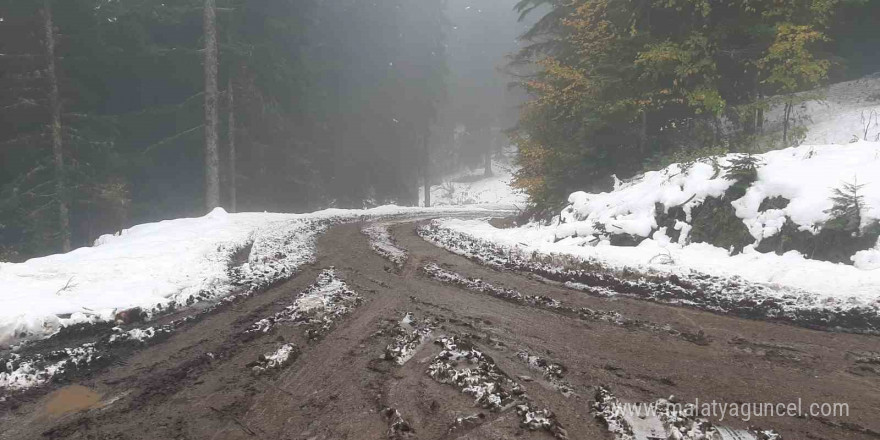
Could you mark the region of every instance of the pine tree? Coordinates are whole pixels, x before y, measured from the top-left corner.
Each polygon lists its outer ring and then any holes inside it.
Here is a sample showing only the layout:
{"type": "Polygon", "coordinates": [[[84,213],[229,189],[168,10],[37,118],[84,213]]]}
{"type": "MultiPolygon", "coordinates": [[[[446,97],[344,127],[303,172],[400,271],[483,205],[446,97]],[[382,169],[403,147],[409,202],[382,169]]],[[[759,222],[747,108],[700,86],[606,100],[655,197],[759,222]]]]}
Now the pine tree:
{"type": "Polygon", "coordinates": [[[228,114],[227,121],[228,162],[229,177],[228,175],[229,197],[229,207],[231,212],[237,212],[237,188],[236,169],[237,155],[236,151],[235,108],[235,98],[234,82],[230,74],[226,91],[228,100],[227,105],[227,110],[228,114]]]}
{"type": "Polygon", "coordinates": [[[751,185],[758,180],[758,170],[763,164],[759,157],[749,154],[743,154],[737,156],[730,160],[729,164],[721,167],[725,174],[724,178],[735,182],[731,189],[730,197],[737,199],[743,196],[751,185]]]}
{"type": "Polygon", "coordinates": [[[763,164],[760,158],[751,154],[744,154],[733,157],[728,165],[721,167],[725,172],[725,178],[748,185],[757,181],[758,175],[758,170],[763,164]]]}
{"type": "Polygon", "coordinates": [[[67,198],[65,154],[62,137],[61,108],[58,83],[55,54],[56,41],[53,21],[52,6],[50,0],[44,0],[41,13],[43,18],[44,34],[44,42],[47,69],[46,70],[49,92],[50,130],[55,178],[56,201],[59,215],[58,230],[60,245],[62,252],[67,252],[71,250],[69,216],[69,206],[67,198]]]}
{"type": "Polygon", "coordinates": [[[845,182],[840,188],[834,188],[832,197],[833,207],[825,212],[830,216],[829,220],[825,223],[826,228],[848,232],[850,232],[857,236],[860,235],[862,219],[861,213],[867,208],[861,191],[865,184],[859,184],[855,179],[852,183],[845,182]]]}

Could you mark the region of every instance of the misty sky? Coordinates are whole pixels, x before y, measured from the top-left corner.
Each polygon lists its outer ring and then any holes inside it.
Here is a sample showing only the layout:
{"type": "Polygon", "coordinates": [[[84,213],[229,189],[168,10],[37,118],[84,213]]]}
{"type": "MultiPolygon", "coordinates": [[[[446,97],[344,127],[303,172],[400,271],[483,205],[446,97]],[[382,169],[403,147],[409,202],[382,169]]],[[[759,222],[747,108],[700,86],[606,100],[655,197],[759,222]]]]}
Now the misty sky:
{"type": "Polygon", "coordinates": [[[450,21],[448,44],[450,97],[446,114],[451,116],[456,122],[470,122],[490,120],[489,124],[508,127],[515,123],[516,107],[522,98],[522,94],[515,90],[509,90],[508,85],[513,79],[499,70],[507,63],[506,57],[518,49],[518,38],[528,27],[528,23],[518,23],[518,15],[513,9],[518,0],[450,0],[446,11],[450,21]]]}

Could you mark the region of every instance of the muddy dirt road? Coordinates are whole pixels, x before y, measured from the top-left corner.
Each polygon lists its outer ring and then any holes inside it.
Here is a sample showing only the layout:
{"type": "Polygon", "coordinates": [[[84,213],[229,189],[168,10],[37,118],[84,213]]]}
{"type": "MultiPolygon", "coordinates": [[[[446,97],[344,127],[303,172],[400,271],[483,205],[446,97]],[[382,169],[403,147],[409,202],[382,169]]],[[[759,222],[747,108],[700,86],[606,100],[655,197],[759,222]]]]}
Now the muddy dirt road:
{"type": "Polygon", "coordinates": [[[740,430],[751,426],[775,430],[787,439],[880,439],[880,368],[865,356],[880,352],[880,337],[815,331],[787,325],[748,320],[622,298],[598,298],[517,274],[487,269],[429,244],[415,234],[413,223],[399,223],[390,228],[397,245],[408,253],[400,268],[373,250],[360,224],[336,226],[319,240],[317,261],[284,284],[176,328],[165,340],[117,356],[112,364],[0,403],[0,439],[374,439],[397,438],[442,439],[615,439],[590,410],[599,385],[626,402],[652,401],[673,395],[682,401],[760,402],[848,403],[849,417],[754,417],[748,422],[727,418],[723,424],[740,430]],[[589,315],[569,312],[588,307],[589,315]]]}

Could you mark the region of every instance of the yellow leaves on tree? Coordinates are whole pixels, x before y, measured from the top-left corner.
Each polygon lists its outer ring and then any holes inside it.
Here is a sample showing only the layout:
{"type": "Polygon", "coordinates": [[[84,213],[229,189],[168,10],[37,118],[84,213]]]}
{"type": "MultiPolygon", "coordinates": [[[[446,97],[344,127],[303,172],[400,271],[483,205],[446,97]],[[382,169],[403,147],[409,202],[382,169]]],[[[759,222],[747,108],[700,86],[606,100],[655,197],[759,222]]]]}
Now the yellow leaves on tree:
{"type": "Polygon", "coordinates": [[[817,59],[810,50],[809,46],[815,43],[826,40],[826,35],[810,26],[783,23],[778,26],[774,43],[769,47],[767,55],[758,64],[770,74],[764,82],[779,88],[782,93],[793,93],[818,86],[827,76],[830,65],[829,60],[817,59]]]}

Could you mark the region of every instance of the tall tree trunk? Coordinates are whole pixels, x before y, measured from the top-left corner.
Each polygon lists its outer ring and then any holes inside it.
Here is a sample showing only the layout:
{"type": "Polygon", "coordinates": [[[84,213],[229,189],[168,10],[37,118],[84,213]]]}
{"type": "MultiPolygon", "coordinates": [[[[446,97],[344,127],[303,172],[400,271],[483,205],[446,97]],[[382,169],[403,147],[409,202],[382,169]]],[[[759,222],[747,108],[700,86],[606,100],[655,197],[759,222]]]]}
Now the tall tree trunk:
{"type": "Polygon", "coordinates": [[[763,134],[764,110],[760,105],[763,98],[756,84],[754,95],[755,93],[755,102],[759,104],[759,105],[755,110],[752,116],[754,119],[754,133],[759,135],[763,134]]]}
{"type": "Polygon", "coordinates": [[[228,99],[228,131],[229,153],[229,204],[231,212],[236,212],[237,210],[236,154],[235,123],[234,90],[234,85],[232,76],[230,76],[227,87],[228,99]]]}
{"type": "MultiPolygon", "coordinates": [[[[764,114],[764,108],[760,107],[756,109],[756,132],[759,134],[763,134],[764,122],[765,117],[764,114]]],[[[758,100],[760,101],[764,98],[759,92],[758,96],[758,100]]]]}
{"type": "Polygon", "coordinates": [[[430,167],[430,162],[429,139],[427,135],[423,139],[423,177],[424,199],[424,207],[431,207],[431,190],[430,167]]]}
{"type": "Polygon", "coordinates": [[[210,211],[220,205],[220,191],[219,172],[220,164],[218,146],[218,50],[216,20],[216,11],[215,0],[205,0],[204,7],[204,19],[205,53],[204,63],[205,85],[205,140],[206,144],[205,159],[205,175],[206,179],[205,196],[206,209],[210,211]]]}
{"type": "Polygon", "coordinates": [[[786,102],[784,110],[783,131],[783,147],[788,147],[788,135],[790,119],[790,116],[792,105],[790,102],[786,102]]]}
{"type": "Polygon", "coordinates": [[[644,109],[640,111],[641,121],[640,119],[639,142],[639,151],[644,154],[647,150],[647,111],[644,109]]]}
{"type": "Polygon", "coordinates": [[[51,115],[50,130],[51,134],[55,180],[56,197],[58,202],[58,209],[59,217],[58,230],[62,252],[67,252],[71,250],[71,245],[69,219],[69,207],[66,195],[65,168],[62,138],[61,107],[56,70],[55,55],[55,39],[51,5],[50,0],[44,0],[42,13],[45,34],[44,39],[45,55],[47,59],[47,78],[49,82],[49,102],[51,115]]]}
{"type": "Polygon", "coordinates": [[[759,108],[756,112],[756,132],[759,134],[763,134],[764,116],[764,110],[763,108],[759,108]]]}

